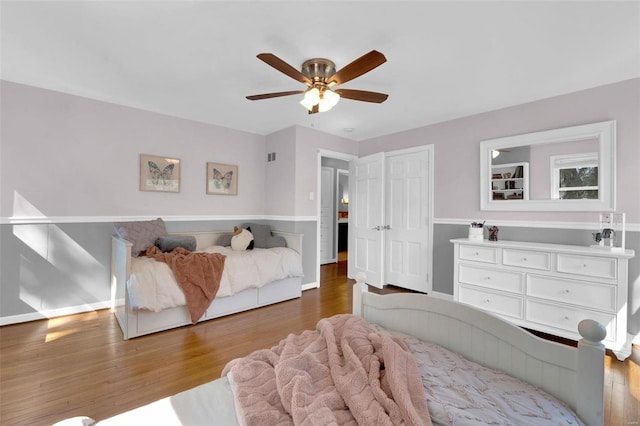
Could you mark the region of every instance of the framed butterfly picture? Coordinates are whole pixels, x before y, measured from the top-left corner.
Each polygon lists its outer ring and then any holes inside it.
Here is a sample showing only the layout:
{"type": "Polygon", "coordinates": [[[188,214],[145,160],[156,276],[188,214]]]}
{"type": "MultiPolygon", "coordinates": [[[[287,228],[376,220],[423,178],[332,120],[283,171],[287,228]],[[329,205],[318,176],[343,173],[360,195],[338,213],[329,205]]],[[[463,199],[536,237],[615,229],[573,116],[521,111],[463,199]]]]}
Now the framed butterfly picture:
{"type": "Polygon", "coordinates": [[[180,159],[144,154],[140,154],[140,191],[147,191],[170,192],[180,192],[180,159]]]}
{"type": "Polygon", "coordinates": [[[238,166],[218,163],[209,162],[207,163],[206,184],[206,194],[229,195],[237,195],[238,179],[238,166]]]}

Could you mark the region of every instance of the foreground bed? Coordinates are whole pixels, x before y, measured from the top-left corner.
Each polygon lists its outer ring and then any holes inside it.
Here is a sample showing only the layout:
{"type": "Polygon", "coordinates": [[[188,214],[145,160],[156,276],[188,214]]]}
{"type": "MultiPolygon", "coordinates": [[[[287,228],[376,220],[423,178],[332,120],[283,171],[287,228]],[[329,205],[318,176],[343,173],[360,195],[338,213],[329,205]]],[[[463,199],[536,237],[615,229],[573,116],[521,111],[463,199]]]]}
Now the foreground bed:
{"type": "MultiPolygon", "coordinates": [[[[407,333],[425,341],[435,343],[482,365],[501,371],[534,385],[562,401],[574,410],[584,423],[590,426],[603,424],[603,406],[604,348],[601,341],[604,337],[604,327],[588,320],[580,324],[580,333],[583,337],[576,348],[540,339],[498,318],[469,306],[424,295],[408,294],[379,295],[367,292],[365,284],[357,283],[354,287],[354,313],[387,329],[407,333]]],[[[99,425],[151,424],[160,418],[162,424],[197,425],[203,424],[232,425],[239,424],[234,408],[237,398],[227,377],[217,380],[100,422],[99,425]]],[[[543,423],[536,418],[527,424],[557,424],[555,420],[543,423]]]]}
{"type": "MultiPolygon", "coordinates": [[[[112,309],[122,330],[124,339],[128,339],[173,328],[191,324],[189,309],[185,306],[165,308],[157,311],[150,309],[136,309],[135,298],[131,298],[132,261],[131,242],[113,235],[112,246],[111,283],[112,287],[112,309]]],[[[260,287],[246,289],[226,297],[216,297],[199,321],[204,321],[299,297],[301,296],[302,282],[301,276],[292,276],[269,282],[260,287]]],[[[231,236],[230,232],[198,232],[187,234],[196,238],[196,250],[203,250],[217,245],[223,238],[231,236]]],[[[272,231],[272,235],[284,238],[287,247],[301,254],[302,246],[302,234],[272,231]]],[[[186,234],[170,234],[178,236],[186,234]]]]}

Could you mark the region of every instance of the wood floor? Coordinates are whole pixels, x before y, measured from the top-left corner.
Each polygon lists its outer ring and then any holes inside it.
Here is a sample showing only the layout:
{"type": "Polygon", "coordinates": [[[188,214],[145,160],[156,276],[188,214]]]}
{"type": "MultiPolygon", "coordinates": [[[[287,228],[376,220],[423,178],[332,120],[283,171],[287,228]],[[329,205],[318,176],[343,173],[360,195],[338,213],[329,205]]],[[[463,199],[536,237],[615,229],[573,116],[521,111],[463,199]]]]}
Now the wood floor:
{"type": "MultiPolygon", "coordinates": [[[[297,333],[313,327],[320,318],[351,311],[351,283],[346,280],[346,261],[335,263],[321,268],[321,288],[305,291],[299,299],[187,327],[125,341],[113,316],[108,310],[0,327],[0,425],[48,425],[68,417],[83,415],[99,420],[173,394],[217,378],[228,361],[257,349],[271,346],[290,333],[297,333]]],[[[640,348],[635,347],[632,357],[622,363],[607,355],[606,392],[606,425],[640,425],[640,348]]]]}

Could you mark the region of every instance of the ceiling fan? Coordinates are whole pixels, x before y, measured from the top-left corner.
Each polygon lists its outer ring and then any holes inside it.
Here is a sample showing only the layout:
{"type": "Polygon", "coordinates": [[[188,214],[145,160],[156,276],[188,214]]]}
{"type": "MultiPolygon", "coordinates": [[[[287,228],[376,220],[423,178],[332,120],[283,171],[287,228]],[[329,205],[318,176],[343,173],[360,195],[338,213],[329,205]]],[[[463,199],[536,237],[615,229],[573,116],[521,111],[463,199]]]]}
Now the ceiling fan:
{"type": "Polygon", "coordinates": [[[278,57],[270,53],[263,53],[256,55],[259,59],[281,72],[298,81],[307,85],[307,90],[302,90],[270,93],[247,96],[248,100],[258,100],[300,94],[304,93],[304,97],[300,103],[308,110],[309,114],[328,111],[342,98],[373,103],[382,103],[388,98],[387,94],[368,91],[349,89],[332,89],[338,85],[343,84],[368,72],[386,62],[385,56],[377,50],[373,50],[337,71],[334,62],[323,58],[316,58],[305,61],[299,71],[278,57]]]}

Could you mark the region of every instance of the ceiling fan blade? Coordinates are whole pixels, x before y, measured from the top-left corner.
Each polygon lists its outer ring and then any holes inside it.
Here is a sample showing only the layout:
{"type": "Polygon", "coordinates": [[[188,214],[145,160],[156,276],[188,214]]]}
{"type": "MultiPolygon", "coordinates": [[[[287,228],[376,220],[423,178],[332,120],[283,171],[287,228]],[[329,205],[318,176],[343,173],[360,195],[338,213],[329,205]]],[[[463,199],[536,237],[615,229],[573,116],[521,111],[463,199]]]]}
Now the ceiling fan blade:
{"type": "Polygon", "coordinates": [[[386,62],[386,57],[381,53],[375,50],[373,50],[368,53],[355,60],[338,71],[328,78],[327,82],[330,86],[342,84],[366,73],[386,62]]]}
{"type": "Polygon", "coordinates": [[[311,85],[312,83],[311,79],[310,79],[299,71],[281,59],[274,55],[270,53],[262,53],[257,55],[259,59],[271,66],[277,70],[304,84],[311,85]]]}
{"type": "Polygon", "coordinates": [[[338,89],[334,91],[339,94],[342,98],[360,101],[376,103],[382,103],[388,98],[387,94],[375,92],[358,90],[346,89],[338,89]]]}
{"type": "Polygon", "coordinates": [[[262,94],[247,96],[245,97],[249,100],[258,100],[271,98],[280,97],[304,93],[306,91],[299,90],[297,91],[276,92],[272,93],[262,94]]]}

